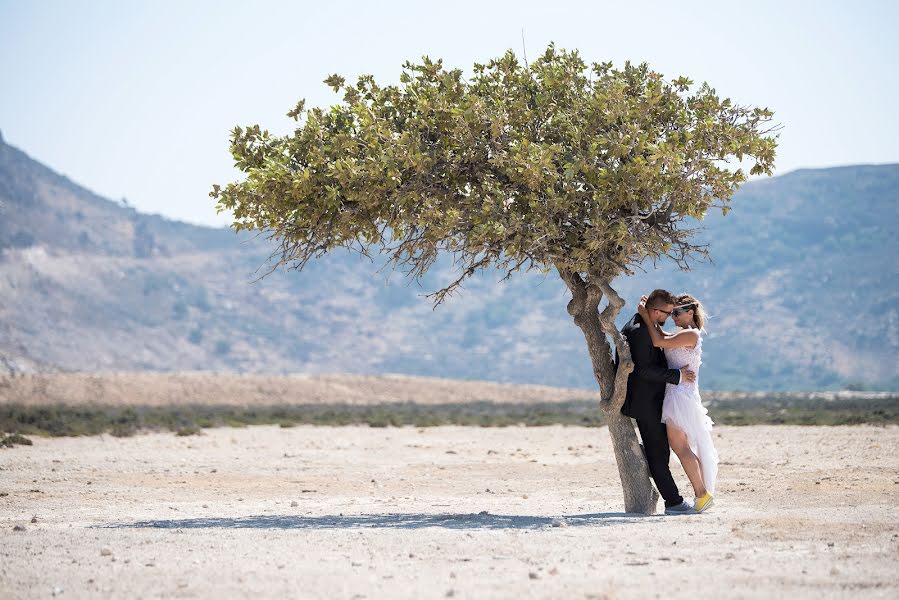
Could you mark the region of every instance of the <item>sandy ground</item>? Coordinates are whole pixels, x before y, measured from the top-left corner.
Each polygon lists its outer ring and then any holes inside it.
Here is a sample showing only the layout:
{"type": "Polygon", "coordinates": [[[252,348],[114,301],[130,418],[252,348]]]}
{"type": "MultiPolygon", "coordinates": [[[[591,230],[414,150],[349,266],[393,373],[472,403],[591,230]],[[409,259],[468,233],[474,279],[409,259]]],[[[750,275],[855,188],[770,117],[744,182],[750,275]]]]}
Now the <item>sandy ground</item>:
{"type": "MultiPolygon", "coordinates": [[[[716,507],[706,514],[683,517],[625,515],[607,430],[556,426],[493,428],[260,427],[206,430],[202,436],[178,437],[170,433],[35,440],[34,445],[0,451],[0,598],[77,597],[148,598],[165,597],[460,598],[897,598],[899,592],[899,426],[805,427],[777,426],[717,427],[716,440],[722,459],[716,507]]],[[[673,470],[685,496],[691,490],[673,456],[673,470]]]]}
{"type": "Polygon", "coordinates": [[[9,403],[36,405],[59,403],[78,406],[86,404],[160,406],[185,404],[248,406],[327,403],[332,404],[372,404],[396,402],[414,402],[418,404],[460,403],[479,401],[499,403],[562,402],[574,400],[600,400],[598,391],[535,385],[508,384],[392,374],[382,375],[360,375],[338,374],[273,376],[269,375],[203,372],[163,373],[141,372],[121,373],[65,373],[12,375],[0,375],[0,404],[9,403]]]}

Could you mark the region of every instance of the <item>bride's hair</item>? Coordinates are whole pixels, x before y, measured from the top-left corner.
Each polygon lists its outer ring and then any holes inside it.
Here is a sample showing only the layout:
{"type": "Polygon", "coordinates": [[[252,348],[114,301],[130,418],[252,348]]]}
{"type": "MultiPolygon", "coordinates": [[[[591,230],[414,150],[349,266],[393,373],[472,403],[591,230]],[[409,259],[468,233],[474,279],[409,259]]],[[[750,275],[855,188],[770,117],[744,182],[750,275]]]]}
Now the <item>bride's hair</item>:
{"type": "Polygon", "coordinates": [[[704,330],[705,312],[701,303],[696,298],[689,294],[681,294],[675,298],[675,307],[688,306],[694,310],[694,323],[700,331],[704,330]]]}

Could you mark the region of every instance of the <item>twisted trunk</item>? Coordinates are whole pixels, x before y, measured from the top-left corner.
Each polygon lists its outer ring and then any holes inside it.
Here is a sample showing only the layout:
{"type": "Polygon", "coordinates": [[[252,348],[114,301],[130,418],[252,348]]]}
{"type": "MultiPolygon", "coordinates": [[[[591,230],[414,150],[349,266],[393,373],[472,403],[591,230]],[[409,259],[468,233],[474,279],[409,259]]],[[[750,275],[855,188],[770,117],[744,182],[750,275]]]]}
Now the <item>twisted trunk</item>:
{"type": "Polygon", "coordinates": [[[634,368],[628,344],[615,325],[615,320],[624,305],[624,301],[610,285],[610,280],[599,275],[590,274],[590,281],[585,281],[579,273],[559,269],[560,275],[573,295],[567,308],[575,323],[582,331],[586,340],[595,378],[599,385],[601,394],[600,407],[604,415],[612,442],[624,495],[625,511],[631,513],[654,514],[659,496],[651,482],[648,467],[630,418],[620,413],[624,401],[628,376],[634,368]],[[607,336],[613,340],[619,359],[619,367],[616,371],[609,342],[607,336]],[[607,299],[607,305],[601,314],[597,309],[604,295],[607,299]]]}

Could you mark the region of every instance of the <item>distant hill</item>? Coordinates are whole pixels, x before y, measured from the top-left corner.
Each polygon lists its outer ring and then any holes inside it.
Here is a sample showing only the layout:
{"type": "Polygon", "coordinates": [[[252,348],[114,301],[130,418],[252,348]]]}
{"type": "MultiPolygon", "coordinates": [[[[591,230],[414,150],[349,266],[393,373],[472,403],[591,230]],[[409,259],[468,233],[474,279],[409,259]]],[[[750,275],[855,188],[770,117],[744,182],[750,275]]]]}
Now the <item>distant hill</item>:
{"type": "MultiPolygon", "coordinates": [[[[167,371],[208,370],[265,373],[390,373],[594,389],[584,340],[564,309],[570,296],[556,273],[522,275],[500,285],[496,272],[483,273],[435,311],[421,295],[450,280],[453,266],[445,259],[437,263],[420,288],[399,274],[376,273],[379,265],[344,253],[314,263],[301,273],[277,271],[255,284],[273,247],[262,236],[236,235],[229,230],[198,227],[136,212],[133,208],[97,196],[0,140],[0,371],[167,371]]],[[[695,293],[712,312],[701,377],[705,389],[788,390],[855,388],[899,390],[899,273],[896,228],[899,209],[899,164],[806,170],[747,184],[735,197],[730,215],[710,214],[699,240],[710,243],[715,263],[684,274],[670,264],[615,282],[631,307],[641,293],[659,287],[695,293]]]]}

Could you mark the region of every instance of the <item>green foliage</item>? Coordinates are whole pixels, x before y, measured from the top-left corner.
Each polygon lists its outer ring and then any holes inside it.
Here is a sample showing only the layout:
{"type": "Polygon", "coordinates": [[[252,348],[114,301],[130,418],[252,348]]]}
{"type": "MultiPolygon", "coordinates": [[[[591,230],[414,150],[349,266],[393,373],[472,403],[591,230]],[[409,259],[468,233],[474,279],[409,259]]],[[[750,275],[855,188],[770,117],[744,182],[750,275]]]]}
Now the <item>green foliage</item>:
{"type": "Polygon", "coordinates": [[[172,310],[172,319],[177,320],[182,320],[188,315],[189,307],[182,299],[177,299],[173,305],[172,310]]]}
{"type": "Polygon", "coordinates": [[[33,441],[19,434],[12,434],[7,436],[0,438],[0,447],[7,447],[11,448],[15,445],[33,445],[33,441]]]}
{"type": "Polygon", "coordinates": [[[188,336],[188,340],[193,344],[199,344],[202,342],[204,335],[203,330],[199,325],[189,332],[188,336]]]}
{"type": "MultiPolygon", "coordinates": [[[[145,430],[166,430],[181,436],[202,435],[202,428],[227,426],[270,425],[289,427],[300,424],[328,426],[365,425],[380,427],[412,425],[419,427],[450,425],[493,427],[520,425],[532,426],[563,425],[596,427],[605,425],[604,415],[596,409],[596,400],[539,403],[519,402],[510,403],[480,402],[425,404],[402,402],[375,404],[316,404],[245,407],[220,405],[185,405],[127,407],[103,405],[76,407],[62,405],[46,406],[0,405],[0,431],[18,432],[1,440],[0,446],[32,443],[20,434],[54,436],[95,435],[108,432],[116,436],[129,436],[145,430]]],[[[788,424],[800,425],[899,424],[899,404],[895,395],[876,398],[851,398],[826,400],[803,397],[809,395],[773,393],[765,397],[707,402],[711,418],[720,425],[788,424]]]]}
{"type": "Polygon", "coordinates": [[[202,435],[202,430],[196,426],[192,425],[190,426],[182,427],[176,431],[176,435],[182,437],[187,436],[198,435],[202,435]]]}
{"type": "Polygon", "coordinates": [[[614,69],[611,63],[585,63],[578,54],[550,46],[532,65],[522,64],[512,52],[475,67],[471,79],[424,56],[420,64],[404,63],[399,85],[380,86],[366,74],[352,86],[336,74],[324,81],[344,98],[329,109],[306,109],[303,100],[287,114],[299,122],[295,132],[279,138],[255,125],[232,131],[231,152],[245,179],[211,191],[221,210],[233,210],[235,230],[266,230],[282,243],[279,262],[301,269],[309,260],[341,246],[365,253],[373,246],[417,280],[443,251],[452,252],[463,274],[435,295],[438,303],[468,276],[489,265],[511,273],[532,268],[594,274],[608,280],[648,258],[668,256],[681,263],[705,250],[688,244],[691,230],[679,227],[684,220],[702,218],[713,205],[726,210],[732,194],[748,175],[740,168],[731,168],[726,160],[751,161],[750,174],[772,173],[777,138],[770,109],[741,106],[719,96],[707,83],[695,88],[685,76],[669,81],[643,64],[614,69]]]}

